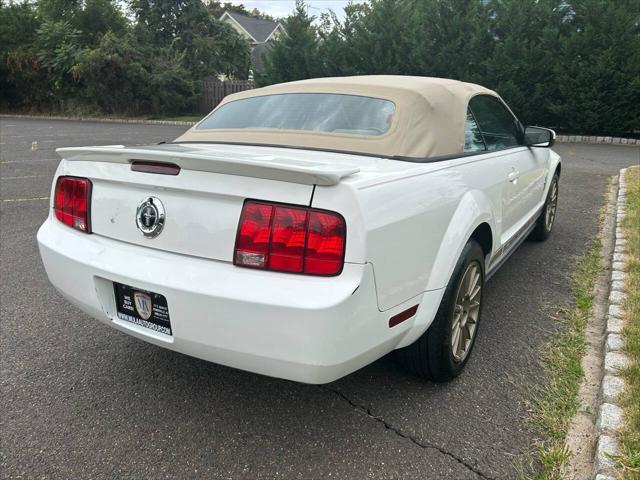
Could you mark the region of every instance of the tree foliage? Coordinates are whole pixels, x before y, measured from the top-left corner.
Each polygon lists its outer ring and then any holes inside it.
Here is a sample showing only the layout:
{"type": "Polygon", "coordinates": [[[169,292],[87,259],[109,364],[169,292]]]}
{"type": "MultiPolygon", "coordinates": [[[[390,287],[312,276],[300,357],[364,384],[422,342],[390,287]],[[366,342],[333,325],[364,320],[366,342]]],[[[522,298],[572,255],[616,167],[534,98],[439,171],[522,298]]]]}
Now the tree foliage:
{"type": "Polygon", "coordinates": [[[577,0],[572,2],[570,11],[571,23],[576,26],[562,40],[559,55],[568,60],[563,64],[555,64],[552,75],[557,79],[557,101],[549,105],[550,110],[572,131],[582,130],[590,132],[625,131],[639,131],[640,125],[640,3],[634,0],[577,0]],[[611,125],[617,126],[612,130],[611,125]]]}
{"type": "Polygon", "coordinates": [[[525,123],[547,125],[566,131],[581,133],[637,134],[640,129],[640,2],[632,0],[371,0],[365,3],[349,4],[342,19],[330,14],[322,16],[319,22],[310,21],[303,3],[298,1],[296,10],[286,21],[288,36],[281,39],[267,55],[267,74],[260,82],[267,84],[318,76],[393,74],[445,77],[478,83],[498,91],[525,123]]]}
{"type": "Polygon", "coordinates": [[[127,32],[128,28],[128,24],[127,20],[120,9],[110,0],[84,0],[84,8],[78,10],[76,16],[74,16],[75,23],[75,27],[79,29],[89,45],[96,45],[104,34],[111,32],[117,37],[123,37],[127,32]]]}
{"type": "Polygon", "coordinates": [[[207,0],[205,3],[207,9],[213,17],[219,19],[224,13],[228,11],[267,20],[275,21],[277,19],[272,16],[260,11],[257,9],[249,10],[242,4],[238,4],[227,1],[225,2],[218,0],[207,0]]]}
{"type": "Polygon", "coordinates": [[[133,0],[131,5],[137,19],[135,30],[136,36],[142,43],[155,45],[173,52],[180,52],[184,68],[197,77],[201,78],[212,73],[220,73],[240,77],[247,76],[249,65],[249,46],[231,27],[211,16],[202,2],[190,0],[133,0]]]}
{"type": "Polygon", "coordinates": [[[124,15],[119,0],[40,0],[36,2],[0,3],[0,105],[11,109],[22,108],[47,110],[68,108],[109,113],[142,114],[156,113],[174,114],[196,112],[201,82],[205,76],[228,75],[245,79],[249,69],[249,44],[230,27],[211,15],[201,0],[130,0],[129,7],[135,17],[133,22],[124,15]]]}
{"type": "MultiPolygon", "coordinates": [[[[391,74],[447,77],[482,84],[499,92],[524,123],[545,125],[577,133],[638,134],[640,127],[640,6],[639,0],[384,0],[354,1],[345,8],[345,15],[323,14],[318,18],[310,16],[304,0],[297,0],[293,13],[283,21],[287,33],[272,44],[265,60],[266,72],[257,78],[261,85],[320,76],[391,74]]],[[[271,17],[232,2],[215,0],[0,0],[0,108],[46,110],[72,107],[115,114],[192,113],[197,107],[202,77],[224,75],[245,79],[249,72],[249,44],[219,18],[225,10],[267,18],[271,17]],[[123,3],[128,6],[128,16],[122,12],[123,3]]]]}
{"type": "Polygon", "coordinates": [[[296,0],[294,13],[284,21],[284,27],[287,35],[282,36],[280,40],[275,42],[267,57],[266,66],[266,75],[272,83],[276,83],[299,79],[311,78],[319,73],[317,66],[318,46],[318,40],[316,29],[313,24],[314,17],[308,15],[306,7],[302,0],[296,0]]]}

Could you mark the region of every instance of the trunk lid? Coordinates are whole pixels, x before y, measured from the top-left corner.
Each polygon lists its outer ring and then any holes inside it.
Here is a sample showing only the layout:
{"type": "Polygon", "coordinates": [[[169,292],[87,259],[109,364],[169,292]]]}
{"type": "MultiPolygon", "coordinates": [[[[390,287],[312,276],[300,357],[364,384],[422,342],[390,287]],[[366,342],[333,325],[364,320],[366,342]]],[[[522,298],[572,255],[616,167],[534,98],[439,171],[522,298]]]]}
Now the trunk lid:
{"type": "Polygon", "coordinates": [[[204,144],[160,144],[141,147],[126,147],[121,145],[86,147],[74,147],[60,148],[56,150],[61,157],[69,161],[90,161],[127,164],[137,160],[173,163],[184,169],[195,171],[209,172],[269,179],[311,185],[331,186],[337,184],[343,178],[360,171],[359,166],[321,160],[315,155],[306,155],[302,158],[289,152],[275,154],[266,149],[260,150],[255,147],[243,147],[228,145],[204,144]]]}
{"type": "Polygon", "coordinates": [[[309,160],[294,152],[276,153],[264,148],[260,149],[225,145],[156,145],[158,146],[128,148],[120,146],[69,148],[57,149],[63,160],[59,171],[59,175],[71,175],[89,178],[92,182],[91,231],[95,234],[164,251],[232,262],[237,227],[243,203],[247,198],[299,205],[310,205],[315,184],[332,185],[358,171],[358,167],[325,161],[319,156],[313,154],[309,160]],[[156,237],[145,236],[136,221],[139,207],[153,197],[155,203],[160,203],[165,215],[164,226],[156,237]],[[135,160],[170,163],[180,166],[180,173],[176,176],[132,171],[130,163],[135,160]]]}

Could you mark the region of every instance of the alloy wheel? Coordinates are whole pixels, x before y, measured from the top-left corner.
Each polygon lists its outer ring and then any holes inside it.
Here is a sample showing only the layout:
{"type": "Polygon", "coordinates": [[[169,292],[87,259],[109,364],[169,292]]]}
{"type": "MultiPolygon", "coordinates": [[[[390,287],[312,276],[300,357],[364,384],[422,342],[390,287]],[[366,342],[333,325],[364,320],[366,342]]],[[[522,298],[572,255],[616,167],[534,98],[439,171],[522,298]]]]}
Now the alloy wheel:
{"type": "Polygon", "coordinates": [[[545,224],[547,231],[550,231],[553,225],[555,219],[557,206],[558,194],[558,185],[556,181],[554,181],[551,186],[551,190],[545,213],[545,224]]]}
{"type": "Polygon", "coordinates": [[[480,264],[475,261],[468,265],[458,289],[453,317],[451,337],[451,344],[453,356],[456,362],[461,362],[465,359],[469,352],[476,332],[481,303],[482,275],[480,264]]]}

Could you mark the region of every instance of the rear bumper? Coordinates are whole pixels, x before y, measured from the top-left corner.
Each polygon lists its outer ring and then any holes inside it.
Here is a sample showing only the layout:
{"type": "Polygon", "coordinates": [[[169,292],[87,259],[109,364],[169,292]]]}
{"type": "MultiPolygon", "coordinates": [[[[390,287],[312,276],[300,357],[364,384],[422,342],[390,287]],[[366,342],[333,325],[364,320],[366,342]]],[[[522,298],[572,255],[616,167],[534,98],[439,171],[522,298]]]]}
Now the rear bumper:
{"type": "Polygon", "coordinates": [[[89,315],[117,329],[154,344],[213,362],[262,374],[309,383],[330,382],[364,366],[394,349],[410,331],[413,319],[391,329],[387,325],[391,316],[421,301],[422,295],[386,312],[378,311],[373,271],[371,264],[346,264],[342,274],[333,278],[310,277],[238,268],[228,263],[163,252],[75,231],[49,218],[38,231],[38,240],[41,256],[50,281],[67,299],[89,315]],[[113,281],[162,294],[167,298],[173,333],[171,337],[119,320],[116,315],[113,281]]]}

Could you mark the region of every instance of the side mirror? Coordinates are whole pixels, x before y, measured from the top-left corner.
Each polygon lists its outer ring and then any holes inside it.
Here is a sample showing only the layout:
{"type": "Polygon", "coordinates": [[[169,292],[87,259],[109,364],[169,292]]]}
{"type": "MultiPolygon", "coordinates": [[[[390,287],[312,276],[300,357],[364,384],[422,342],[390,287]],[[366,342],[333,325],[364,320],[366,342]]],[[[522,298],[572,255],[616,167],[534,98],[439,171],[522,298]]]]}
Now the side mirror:
{"type": "Polygon", "coordinates": [[[531,126],[525,127],[525,145],[531,147],[541,147],[550,148],[555,144],[556,134],[553,130],[541,127],[531,126]]]}

